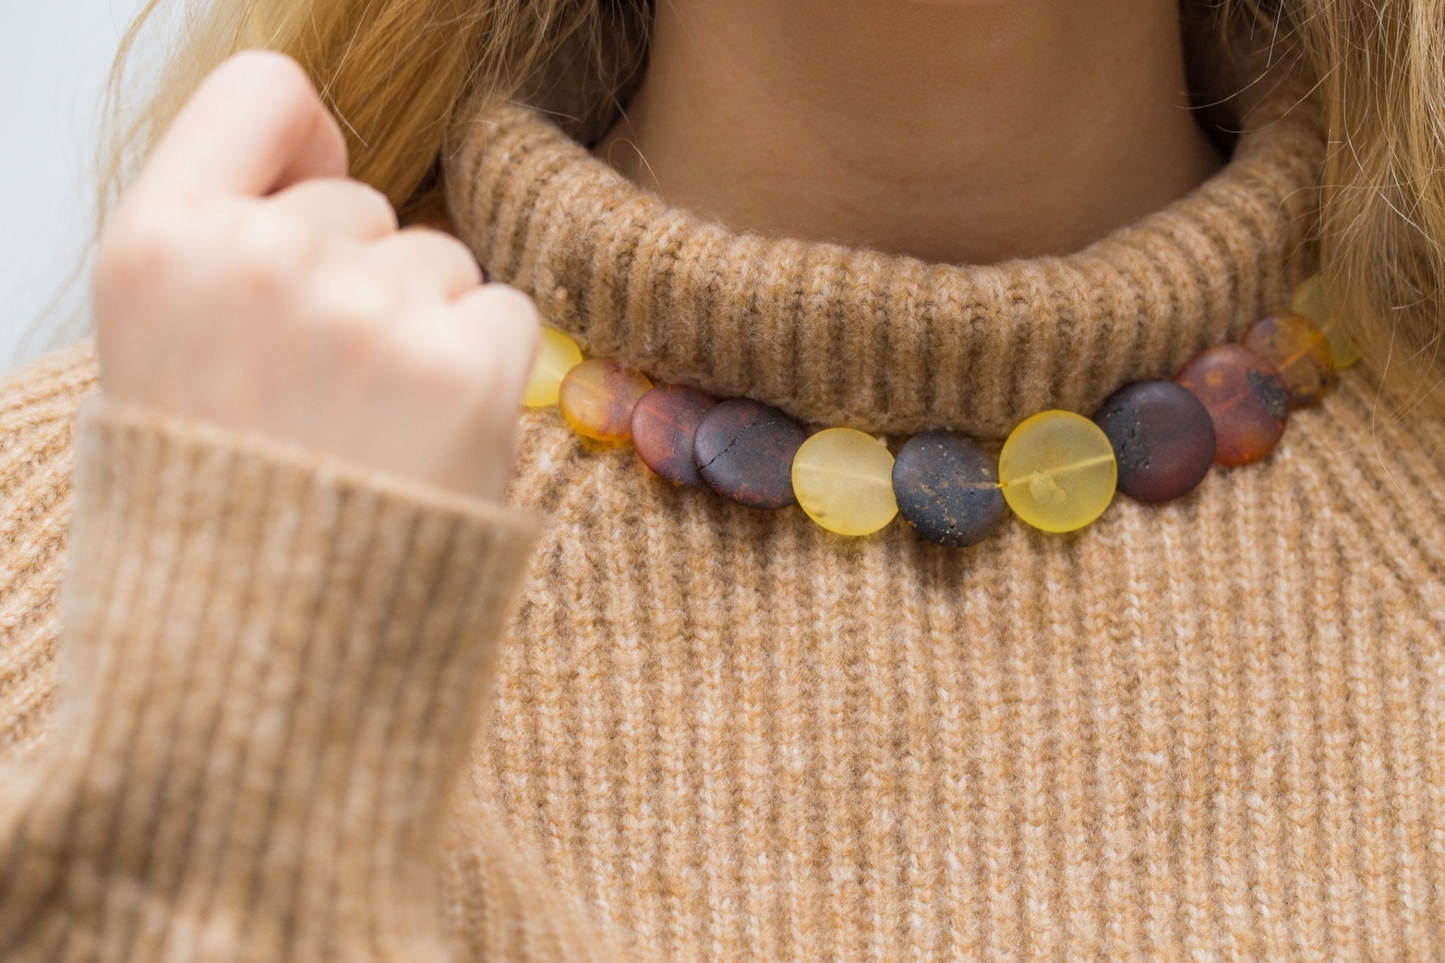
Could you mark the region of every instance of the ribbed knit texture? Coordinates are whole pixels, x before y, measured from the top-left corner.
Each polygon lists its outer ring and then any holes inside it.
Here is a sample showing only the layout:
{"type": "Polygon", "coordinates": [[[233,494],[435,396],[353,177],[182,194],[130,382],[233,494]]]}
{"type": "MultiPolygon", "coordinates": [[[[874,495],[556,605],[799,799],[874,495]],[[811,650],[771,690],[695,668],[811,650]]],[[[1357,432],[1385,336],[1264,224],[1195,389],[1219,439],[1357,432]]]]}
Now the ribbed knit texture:
{"type": "MultiPolygon", "coordinates": [[[[657,963],[1003,960],[1437,960],[1445,958],[1445,427],[1386,419],[1366,376],[1350,372],[1319,407],[1294,414],[1280,449],[1259,466],[1213,472],[1191,498],[1154,508],[1121,497],[1093,527],[1059,538],[1008,521],[996,538],[964,552],[923,543],[901,522],[862,540],[829,535],[796,509],[758,512],[653,477],[630,450],[582,441],[553,409],[526,412],[509,502],[548,519],[525,566],[520,545],[488,554],[502,523],[358,480],[345,499],[319,467],[241,453],[222,437],[111,420],[82,427],[73,545],[66,546],[72,410],[91,385],[83,349],[17,375],[4,390],[0,497],[7,534],[0,654],[0,745],[36,757],[40,782],[0,782],[15,824],[0,839],[0,955],[182,956],[193,945],[236,957],[431,956],[428,871],[402,872],[402,852],[429,864],[434,801],[454,753],[471,750],[440,849],[444,914],[461,960],[657,963]],[[405,678],[366,681],[336,634],[271,632],[265,659],[243,645],[255,627],[365,620],[390,608],[409,632],[344,636],[382,659],[408,637],[405,678]],[[479,665],[449,676],[429,627],[477,612],[473,638],[485,649],[509,571],[521,579],[490,689],[479,665]],[[419,532],[455,531],[479,560],[452,571],[434,539],[361,551],[359,531],[407,517],[419,532]],[[369,736],[316,717],[318,703],[357,704],[446,707],[369,736]],[[80,721],[53,731],[49,661],[56,644],[100,669],[66,698],[80,721]],[[237,719],[253,774],[208,728],[165,721],[237,719]],[[65,634],[57,643],[53,596],[64,557],[72,559],[65,634]],[[155,829],[175,814],[209,850],[175,849],[155,829]],[[338,835],[350,810],[375,814],[375,836],[338,835]],[[369,747],[374,765],[324,764],[341,746],[369,747]],[[482,731],[472,739],[464,687],[486,705],[482,731]],[[454,605],[400,604],[424,584],[454,605]],[[248,470],[271,481],[213,487],[248,470]],[[484,596],[464,605],[463,568],[484,596]],[[408,759],[405,781],[383,760],[408,759]],[[275,544],[329,548],[274,554],[275,544]]],[[[1287,120],[1258,130],[1239,163],[1169,212],[1132,255],[1112,240],[1093,250],[1095,274],[1060,274],[1062,260],[966,270],[729,235],[639,196],[610,220],[620,186],[537,117],[508,109],[456,161],[485,175],[452,188],[455,211],[480,204],[466,236],[567,324],[601,345],[767,389],[807,418],[856,412],[896,431],[925,416],[991,431],[1014,408],[1113,390],[1082,378],[1137,377],[1280,302],[1293,275],[1300,130],[1287,120]],[[884,364],[836,395],[798,357],[818,348],[845,377],[877,346],[906,343],[882,332],[908,331],[919,365],[884,364]],[[940,314],[940,278],[1014,292],[1016,313],[940,314]],[[713,286],[682,286],[708,249],[715,251],[713,286]],[[1036,304],[998,279],[1049,278],[1036,304]],[[871,284],[837,273],[888,260],[871,284]],[[951,395],[934,370],[979,386],[951,395]],[[1250,211],[1255,235],[1220,211],[1250,211]],[[905,279],[933,279],[898,302],[905,279]],[[1018,325],[994,339],[984,321],[1018,325]]]]}
{"type": "Polygon", "coordinates": [[[441,823],[495,659],[497,637],[537,527],[537,517],[513,508],[463,502],[372,479],[262,444],[96,404],[82,416],[77,442],[74,557],[65,591],[64,707],[49,754],[9,781],[0,814],[0,956],[7,960],[173,959],[210,960],[344,959],[445,960],[448,956],[441,896],[441,823]]]}
{"type": "Polygon", "coordinates": [[[486,122],[459,124],[449,166],[452,220],[495,276],[532,292],[549,323],[575,334],[594,355],[626,357],[660,380],[693,385],[723,396],[745,395],[777,405],[804,421],[892,433],[954,427],[985,438],[1003,438],[1022,419],[1053,406],[1091,413],[1120,384],[1141,378],[1170,377],[1201,348],[1238,337],[1311,271],[1307,240],[1316,225],[1319,169],[1325,156],[1316,107],[1288,86],[1259,99],[1240,121],[1243,130],[1229,166],[1190,195],[1072,255],[1010,262],[995,266],[952,266],[835,245],[733,232],[665,202],[623,178],[537,112],[506,106],[486,122]]]}
{"type": "Polygon", "coordinates": [[[630,451],[592,452],[545,412],[530,416],[522,492],[567,525],[543,542],[477,765],[517,835],[567,891],[577,893],[628,960],[1442,959],[1445,926],[1445,491],[1440,428],[1419,428],[1419,438],[1379,423],[1371,389],[1352,374],[1319,409],[1296,415],[1280,451],[1264,466],[1212,475],[1197,495],[1177,505],[1148,508],[1121,498],[1098,524],[1071,538],[1047,537],[1011,520],[997,539],[966,553],[935,547],[898,525],[871,539],[841,540],[792,509],[773,515],[726,504],[709,493],[673,489],[640,470],[630,451]]]}

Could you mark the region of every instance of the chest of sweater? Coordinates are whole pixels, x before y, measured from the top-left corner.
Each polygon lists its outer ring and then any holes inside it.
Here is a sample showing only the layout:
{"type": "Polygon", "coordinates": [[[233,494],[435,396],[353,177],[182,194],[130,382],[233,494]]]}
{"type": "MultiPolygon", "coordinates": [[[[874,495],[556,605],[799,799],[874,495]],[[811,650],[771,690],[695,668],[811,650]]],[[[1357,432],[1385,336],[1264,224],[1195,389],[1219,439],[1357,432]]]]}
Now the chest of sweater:
{"type": "Polygon", "coordinates": [[[1445,828],[1445,545],[1438,468],[1413,445],[1390,446],[1391,430],[1372,427],[1370,390],[1351,376],[1324,408],[1298,414],[1281,450],[1264,466],[1212,474],[1195,497],[1161,508],[1120,500],[1095,527],[1072,537],[1045,536],[1011,520],[996,539],[966,552],[929,545],[899,521],[874,537],[850,540],[820,530],[796,508],[760,513],[653,477],[628,449],[587,449],[552,410],[527,414],[513,497],[551,517],[503,653],[486,738],[476,751],[475,791],[555,889],[609,943],[642,960],[1051,958],[1066,948],[1082,957],[1284,956],[1303,947],[1353,946],[1362,953],[1430,944],[1442,918],[1416,897],[1445,883],[1445,860],[1421,864],[1410,847],[1445,828]]]}
{"type": "MultiPolygon", "coordinates": [[[[990,543],[962,553],[924,543],[900,524],[861,541],[826,534],[795,509],[765,514],[660,482],[627,449],[588,450],[551,410],[527,413],[511,497],[549,517],[506,637],[448,843],[450,920],[469,960],[1049,959],[1067,952],[1093,958],[1431,959],[1445,932],[1445,548],[1440,428],[1401,429],[1379,418],[1374,390],[1354,374],[1318,409],[1299,413],[1276,456],[1247,470],[1214,473],[1194,497],[1159,509],[1121,501],[1086,533],[1057,539],[1011,523],[990,543]]],[[[7,660],[0,670],[0,748],[6,758],[33,754],[50,729],[74,410],[94,386],[93,364],[82,350],[28,379],[7,433],[11,531],[7,660]]]]}

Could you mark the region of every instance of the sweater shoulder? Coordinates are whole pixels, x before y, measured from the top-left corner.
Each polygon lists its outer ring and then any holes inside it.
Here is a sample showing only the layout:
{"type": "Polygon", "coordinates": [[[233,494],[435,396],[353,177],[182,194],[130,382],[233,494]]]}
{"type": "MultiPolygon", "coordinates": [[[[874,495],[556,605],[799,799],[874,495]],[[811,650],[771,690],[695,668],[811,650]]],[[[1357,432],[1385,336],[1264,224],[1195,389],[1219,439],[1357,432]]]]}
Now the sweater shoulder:
{"type": "MultiPolygon", "coordinates": [[[[1312,588],[1316,600],[1332,600],[1341,613],[1383,612],[1387,631],[1445,640],[1445,422],[1394,402],[1363,373],[1350,370],[1319,406],[1292,413],[1275,476],[1290,491],[1300,564],[1312,569],[1325,552],[1339,560],[1333,565],[1341,574],[1338,593],[1323,583],[1312,588]]],[[[1261,535],[1278,539],[1284,533],[1266,532],[1261,535]]]]}
{"type": "Polygon", "coordinates": [[[0,760],[27,757],[39,744],[48,729],[55,674],[55,650],[59,627],[58,595],[64,569],[71,504],[72,443],[78,410],[99,384],[93,345],[87,340],[52,353],[0,379],[0,760]]]}
{"type": "Polygon", "coordinates": [[[1407,541],[1426,551],[1406,553],[1429,575],[1445,579],[1445,420],[1424,416],[1392,403],[1365,375],[1352,371],[1344,375],[1322,404],[1293,414],[1286,435],[1280,475],[1308,504],[1309,516],[1317,523],[1329,523],[1344,538],[1356,540],[1361,549],[1400,563],[1399,550],[1407,541]]]}

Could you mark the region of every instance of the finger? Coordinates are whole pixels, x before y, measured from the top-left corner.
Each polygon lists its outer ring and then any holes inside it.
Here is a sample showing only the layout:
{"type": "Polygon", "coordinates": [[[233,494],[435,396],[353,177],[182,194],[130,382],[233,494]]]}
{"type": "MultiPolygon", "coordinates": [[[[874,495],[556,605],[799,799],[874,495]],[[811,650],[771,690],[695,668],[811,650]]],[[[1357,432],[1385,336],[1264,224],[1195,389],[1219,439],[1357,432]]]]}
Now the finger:
{"type": "Polygon", "coordinates": [[[443,298],[450,299],[476,288],[482,282],[482,272],[471,252],[458,241],[437,231],[425,228],[406,228],[369,245],[368,256],[374,259],[380,270],[409,283],[414,283],[439,293],[443,298]]]}
{"type": "Polygon", "coordinates": [[[478,333],[498,355],[498,367],[508,379],[506,389],[519,403],[531,372],[540,335],[540,318],[533,300],[524,293],[505,284],[493,283],[475,289],[457,298],[453,303],[453,309],[460,317],[460,322],[474,326],[478,333]]]}
{"type": "Polygon", "coordinates": [[[346,145],[338,124],[327,112],[302,68],[286,56],[262,51],[247,51],[231,57],[201,83],[154,151],[131,191],[135,194],[163,193],[184,194],[223,192],[260,196],[312,177],[344,177],[348,167],[346,145]]]}
{"type": "Polygon", "coordinates": [[[305,181],[274,194],[266,201],[324,230],[333,231],[364,241],[373,241],[395,233],[398,227],[397,215],[384,194],[360,182],[346,179],[326,178],[305,181]]]}

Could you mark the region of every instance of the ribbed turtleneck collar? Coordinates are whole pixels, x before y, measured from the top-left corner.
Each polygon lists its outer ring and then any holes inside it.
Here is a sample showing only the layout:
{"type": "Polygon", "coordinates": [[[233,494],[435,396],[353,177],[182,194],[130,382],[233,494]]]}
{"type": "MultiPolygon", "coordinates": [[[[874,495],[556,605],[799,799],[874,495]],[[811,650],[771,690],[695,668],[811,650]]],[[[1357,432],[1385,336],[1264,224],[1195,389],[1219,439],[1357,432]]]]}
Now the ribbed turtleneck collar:
{"type": "Polygon", "coordinates": [[[658,380],[771,402],[804,421],[893,434],[946,426],[987,438],[1002,438],[1024,417],[1055,406],[1090,414],[1110,392],[1130,380],[1171,375],[1200,348],[1239,337],[1262,313],[1281,304],[1306,270],[1307,244],[1316,222],[1319,172],[1325,151],[1314,108],[1295,97],[1275,96],[1251,108],[1228,164],[1187,196],[1069,256],[1017,260],[989,266],[957,266],[830,244],[738,233],[665,202],[618,175],[536,110],[511,104],[458,126],[447,172],[449,209],[461,236],[496,276],[533,294],[547,323],[576,335],[591,355],[624,357],[658,380]]]}

